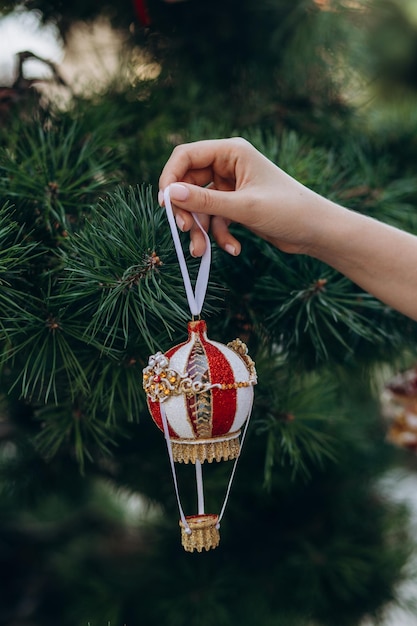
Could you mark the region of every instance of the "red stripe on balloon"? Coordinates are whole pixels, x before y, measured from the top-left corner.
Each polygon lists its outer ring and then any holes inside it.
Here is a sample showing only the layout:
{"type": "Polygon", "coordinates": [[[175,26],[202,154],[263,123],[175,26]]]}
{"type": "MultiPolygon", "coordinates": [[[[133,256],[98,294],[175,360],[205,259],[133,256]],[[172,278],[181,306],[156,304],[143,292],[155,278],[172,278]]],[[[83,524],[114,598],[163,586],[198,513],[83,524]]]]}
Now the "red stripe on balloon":
{"type": "MultiPolygon", "coordinates": [[[[212,396],[212,436],[214,437],[223,435],[229,432],[234,420],[236,412],[236,403],[237,393],[235,389],[222,389],[214,388],[211,390],[212,396]]],[[[233,384],[235,381],[233,370],[228,360],[216,346],[200,337],[209,363],[210,376],[211,384],[233,384]]]]}

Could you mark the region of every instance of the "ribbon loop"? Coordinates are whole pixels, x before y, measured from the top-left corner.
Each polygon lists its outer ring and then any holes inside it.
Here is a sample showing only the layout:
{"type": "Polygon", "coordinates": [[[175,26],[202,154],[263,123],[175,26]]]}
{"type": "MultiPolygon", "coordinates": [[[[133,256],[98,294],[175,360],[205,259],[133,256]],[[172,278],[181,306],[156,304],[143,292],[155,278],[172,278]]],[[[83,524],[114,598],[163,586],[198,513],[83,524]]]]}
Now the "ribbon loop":
{"type": "Polygon", "coordinates": [[[193,212],[191,213],[197,225],[203,234],[205,240],[206,246],[205,252],[202,256],[195,287],[195,291],[193,291],[190,278],[173,212],[168,185],[164,192],[164,199],[166,212],[172,235],[183,279],[188,302],[192,316],[199,316],[203,306],[208,284],[211,260],[211,245],[210,240],[197,215],[193,212]]]}

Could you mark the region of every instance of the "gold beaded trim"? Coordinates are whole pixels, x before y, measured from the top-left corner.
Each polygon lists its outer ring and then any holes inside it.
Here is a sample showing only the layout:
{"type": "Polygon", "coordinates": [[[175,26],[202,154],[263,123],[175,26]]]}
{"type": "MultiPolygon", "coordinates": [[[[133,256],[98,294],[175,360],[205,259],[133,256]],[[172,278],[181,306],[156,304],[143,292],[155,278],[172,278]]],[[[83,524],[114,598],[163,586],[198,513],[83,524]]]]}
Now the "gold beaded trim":
{"type": "Polygon", "coordinates": [[[227,347],[231,349],[235,352],[242,358],[246,365],[249,371],[250,377],[249,376],[250,384],[255,385],[257,382],[257,374],[256,372],[255,363],[248,353],[247,345],[243,341],[238,338],[228,343],[227,347]]]}
{"type": "Polygon", "coordinates": [[[221,384],[219,387],[223,390],[230,389],[235,389],[252,386],[252,384],[249,380],[244,382],[237,382],[225,384],[221,384]]]}
{"type": "Polygon", "coordinates": [[[149,357],[148,366],[143,369],[143,387],[146,393],[153,402],[163,402],[173,395],[187,394],[192,395],[205,392],[213,388],[218,388],[223,390],[243,388],[256,384],[256,375],[250,369],[250,377],[248,381],[238,382],[223,384],[218,383],[214,384],[207,382],[195,381],[186,374],[181,374],[174,370],[169,368],[169,360],[162,352],[157,352],[156,354],[149,357]]]}

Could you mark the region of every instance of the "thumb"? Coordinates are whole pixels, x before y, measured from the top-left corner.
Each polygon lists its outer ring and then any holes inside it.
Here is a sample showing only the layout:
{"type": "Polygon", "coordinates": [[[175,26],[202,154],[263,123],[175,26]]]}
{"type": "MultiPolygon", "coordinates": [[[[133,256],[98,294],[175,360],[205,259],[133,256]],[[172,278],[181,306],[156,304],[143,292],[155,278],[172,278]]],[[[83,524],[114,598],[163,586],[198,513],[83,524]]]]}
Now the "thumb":
{"type": "Polygon", "coordinates": [[[236,203],[235,192],[217,190],[207,187],[201,187],[196,185],[184,183],[172,183],[169,188],[170,199],[176,207],[189,211],[211,215],[218,215],[224,217],[233,221],[236,213],[236,203]]]}

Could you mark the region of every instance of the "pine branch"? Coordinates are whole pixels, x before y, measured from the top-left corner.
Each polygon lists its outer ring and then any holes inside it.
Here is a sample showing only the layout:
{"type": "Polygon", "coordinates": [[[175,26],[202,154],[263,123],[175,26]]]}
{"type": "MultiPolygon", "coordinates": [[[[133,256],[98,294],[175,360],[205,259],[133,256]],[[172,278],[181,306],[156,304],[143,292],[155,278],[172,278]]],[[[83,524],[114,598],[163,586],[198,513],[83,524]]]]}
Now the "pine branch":
{"type": "Polygon", "coordinates": [[[39,413],[47,415],[37,440],[42,452],[53,455],[70,439],[81,464],[88,453],[88,441],[92,439],[95,448],[105,452],[119,424],[126,420],[137,420],[145,405],[145,397],[140,384],[140,371],[147,361],[150,351],[166,348],[175,329],[185,333],[188,308],[169,229],[163,211],[155,209],[150,187],[135,189],[118,189],[90,211],[79,230],[66,238],[64,247],[57,251],[59,261],[53,270],[41,273],[42,285],[26,296],[25,306],[19,315],[9,320],[9,342],[2,361],[10,373],[2,380],[9,393],[13,392],[35,404],[39,413]],[[80,410],[84,416],[81,421],[73,418],[80,410]]]}
{"type": "Polygon", "coordinates": [[[101,455],[110,455],[110,449],[116,445],[115,440],[117,430],[114,426],[110,429],[103,420],[84,411],[82,407],[73,403],[68,404],[50,405],[37,410],[36,417],[41,422],[41,428],[34,440],[35,446],[46,460],[51,460],[65,445],[73,450],[81,472],[84,473],[86,461],[92,462],[99,449],[101,455]]]}
{"type": "MultiPolygon", "coordinates": [[[[39,253],[34,242],[30,242],[22,229],[14,220],[15,211],[7,202],[0,210],[0,327],[3,333],[8,334],[10,320],[23,311],[25,300],[25,292],[27,288],[27,283],[24,278],[24,271],[27,266],[39,253]]],[[[0,336],[0,342],[5,338],[0,336]]]]}
{"type": "Polygon", "coordinates": [[[268,302],[274,302],[274,309],[265,322],[267,329],[281,343],[284,350],[295,350],[300,352],[310,345],[313,350],[317,362],[333,359],[340,361],[354,355],[361,341],[374,346],[401,346],[400,334],[394,323],[396,313],[391,313],[388,307],[371,296],[363,292],[349,280],[317,260],[306,257],[291,257],[271,249],[268,254],[272,261],[268,274],[260,279],[255,290],[255,300],[265,307],[268,302]]]}
{"type": "Polygon", "coordinates": [[[162,337],[172,337],[174,330],[185,324],[189,317],[183,288],[169,232],[162,211],[155,208],[149,187],[124,191],[120,188],[93,210],[82,230],[69,239],[64,261],[65,273],[60,284],[61,292],[58,299],[62,304],[69,307],[72,315],[85,322],[82,336],[83,340],[94,345],[106,354],[115,354],[126,351],[128,345],[137,344],[146,346],[149,351],[160,345],[162,337]]]}
{"type": "Polygon", "coordinates": [[[276,358],[275,363],[271,363],[271,356],[264,355],[261,359],[257,358],[257,367],[259,380],[254,419],[257,435],[266,437],[265,453],[264,485],[268,490],[272,486],[275,465],[291,465],[293,478],[300,476],[305,479],[310,478],[312,466],[322,468],[328,462],[337,462],[337,448],[336,441],[329,427],[342,418],[341,411],[335,408],[337,393],[337,381],[324,370],[301,374],[291,369],[283,353],[280,358],[276,358]]]}
{"type": "Polygon", "coordinates": [[[85,412],[95,418],[99,418],[109,427],[125,421],[138,421],[146,406],[146,399],[138,382],[140,378],[140,369],[141,365],[134,356],[125,355],[121,354],[119,358],[103,357],[89,360],[85,366],[85,376],[91,383],[89,392],[85,398],[85,412]]]}
{"type": "Polygon", "coordinates": [[[12,129],[7,148],[0,149],[0,192],[2,196],[15,204],[17,209],[16,218],[28,229],[32,229],[32,236],[46,245],[53,246],[63,242],[93,200],[115,181],[115,155],[101,144],[100,133],[98,129],[88,135],[79,123],[62,117],[60,121],[48,119],[36,121],[32,124],[17,124],[12,129]]]}

